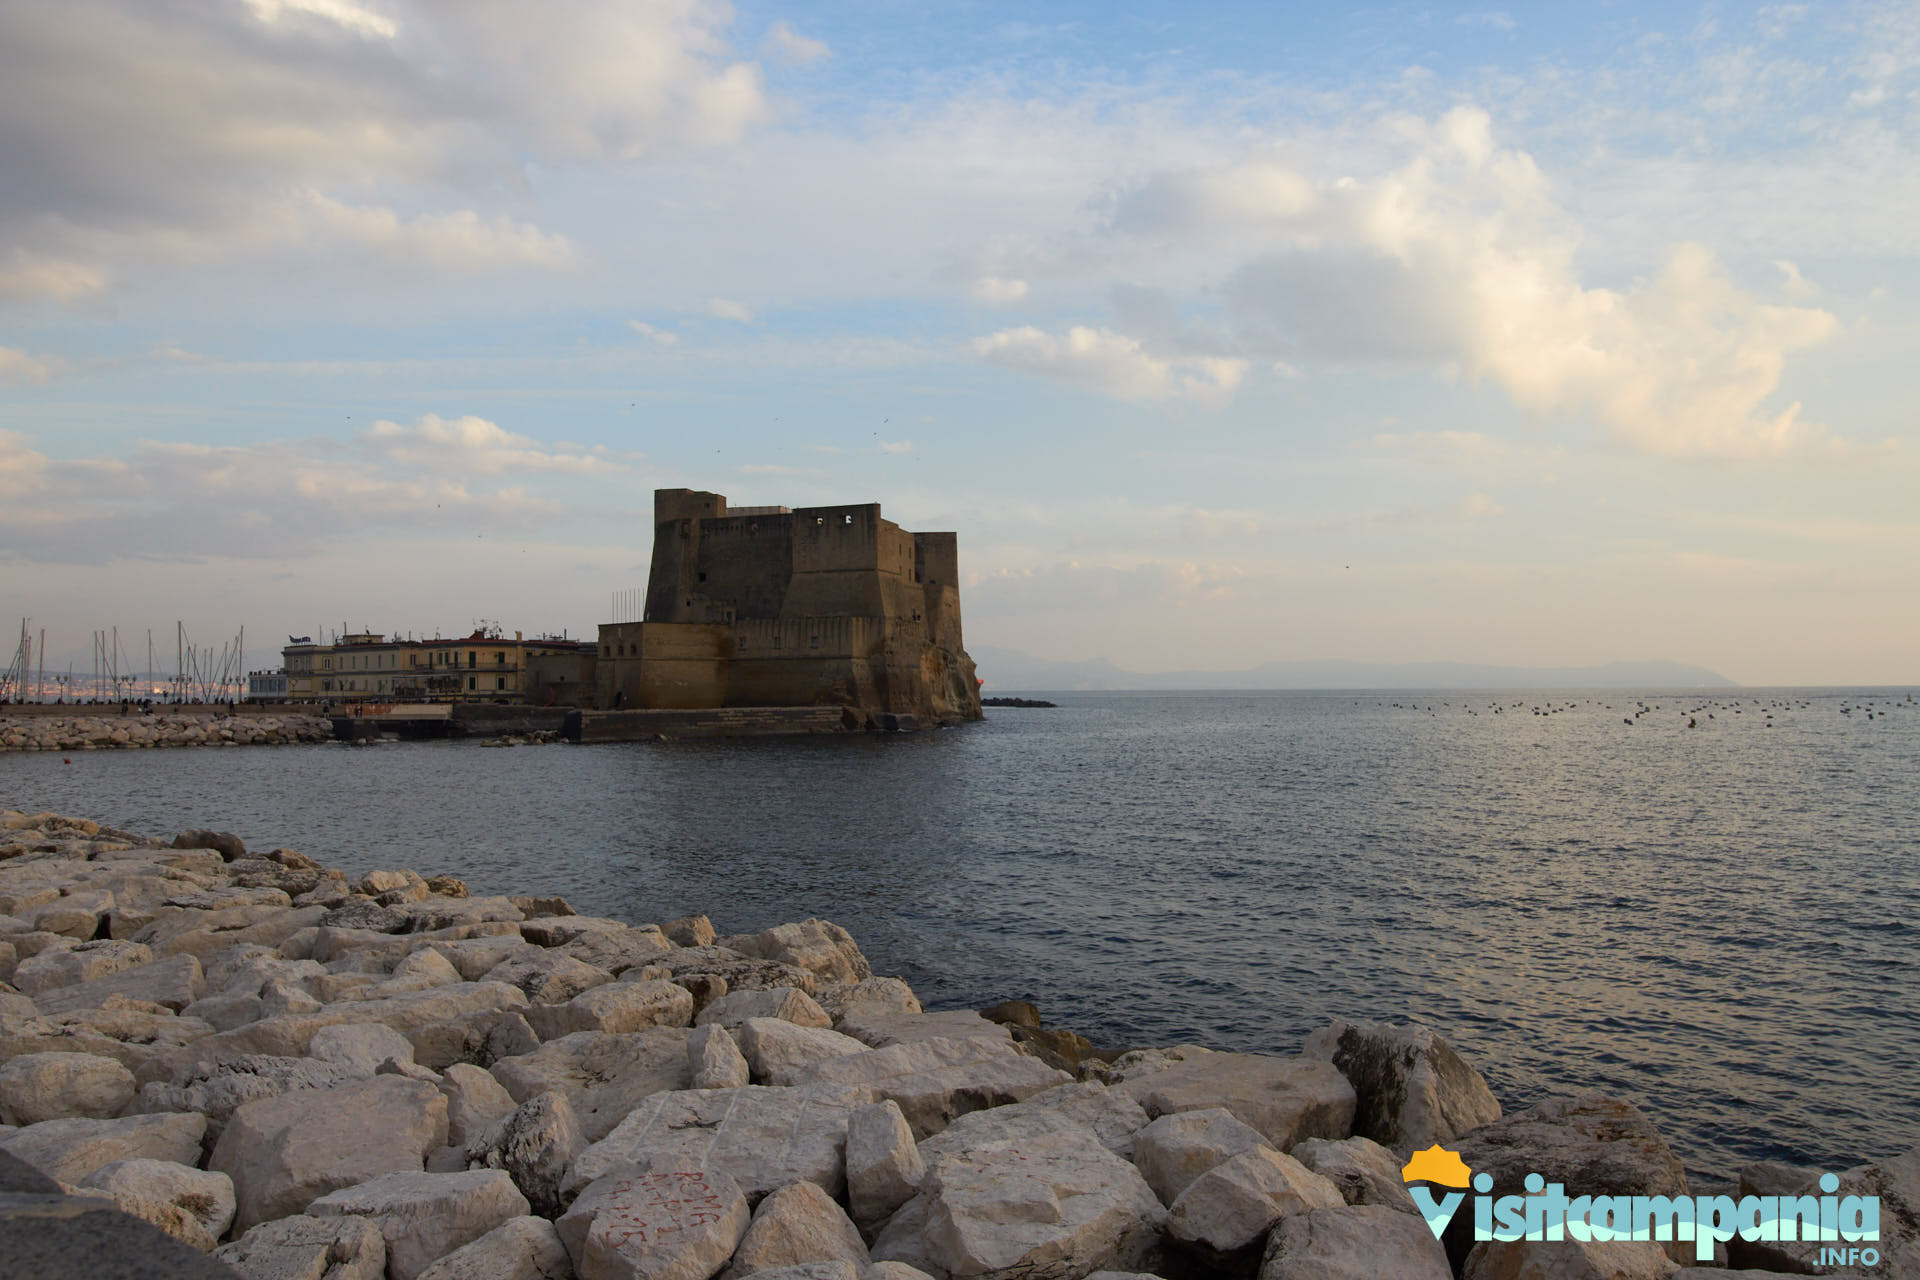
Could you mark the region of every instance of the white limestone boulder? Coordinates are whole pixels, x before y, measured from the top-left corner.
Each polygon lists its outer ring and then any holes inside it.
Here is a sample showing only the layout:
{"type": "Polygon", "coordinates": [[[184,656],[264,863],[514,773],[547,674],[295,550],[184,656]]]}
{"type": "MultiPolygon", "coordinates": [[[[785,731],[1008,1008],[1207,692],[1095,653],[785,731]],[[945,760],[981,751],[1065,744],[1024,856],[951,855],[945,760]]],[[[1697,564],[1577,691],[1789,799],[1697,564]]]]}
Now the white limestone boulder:
{"type": "Polygon", "coordinates": [[[1297,1144],[1289,1153],[1306,1167],[1333,1182],[1349,1206],[1377,1205],[1416,1215],[1419,1211],[1406,1187],[1401,1171],[1403,1163],[1394,1153],[1367,1138],[1356,1136],[1344,1140],[1310,1139],[1297,1144]]]}
{"type": "Polygon", "coordinates": [[[516,1105],[511,1095],[488,1070],[465,1063],[456,1063],[446,1067],[437,1086],[446,1098],[448,1105],[448,1145],[464,1149],[467,1143],[514,1109],[516,1105]]]}
{"type": "Polygon", "coordinates": [[[775,987],[764,989],[731,991],[708,1004],[695,1018],[695,1026],[717,1024],[732,1029],[738,1028],[751,1018],[777,1018],[805,1027],[829,1028],[833,1020],[805,992],[789,987],[775,987]]]}
{"type": "MultiPolygon", "coordinates": [[[[905,1263],[889,1261],[873,1263],[857,1272],[858,1280],[935,1280],[928,1273],[905,1263]]],[[[1107,1275],[1119,1275],[1111,1272],[1107,1275]]],[[[831,1266],[836,1264],[819,1264],[831,1266]]]]}
{"type": "Polygon", "coordinates": [[[538,1216],[523,1216],[507,1220],[484,1235],[439,1258],[417,1274],[415,1280],[572,1280],[574,1273],[566,1248],[553,1224],[538,1216]]]}
{"type": "MultiPolygon", "coordinates": [[[[1633,1242],[1523,1241],[1486,1241],[1473,1246],[1460,1273],[1461,1280],[1670,1280],[1680,1268],[1656,1242],[1633,1242]]],[[[1734,1280],[1741,1272],[1720,1272],[1734,1280]]]]}
{"type": "Polygon", "coordinates": [[[781,925],[757,934],[729,937],[723,944],[751,958],[781,962],[806,970],[822,983],[858,983],[873,976],[871,967],[852,937],[843,927],[815,918],[781,925]]]}
{"type": "Polygon", "coordinates": [[[1349,1136],[1355,1103],[1354,1089],[1336,1067],[1324,1060],[1235,1053],[1206,1053],[1180,1060],[1143,1075],[1128,1075],[1116,1086],[1135,1098],[1154,1117],[1190,1110],[1225,1108],[1283,1153],[1304,1138],[1342,1138],[1349,1136]]]}
{"type": "Polygon", "coordinates": [[[116,1059],[84,1053],[45,1052],[20,1055],[0,1064],[0,1123],[22,1126],[65,1117],[104,1119],[117,1116],[135,1099],[134,1076],[116,1059]]]}
{"type": "Polygon", "coordinates": [[[142,1200],[170,1205],[191,1216],[212,1242],[220,1239],[231,1225],[236,1209],[236,1198],[231,1179],[222,1173],[202,1170],[181,1163],[143,1158],[117,1161],[92,1172],[79,1184],[83,1187],[102,1190],[118,1199],[142,1200]]]}
{"type": "Polygon", "coordinates": [[[446,1100],[433,1085],[394,1076],[379,1076],[333,1088],[310,1090],[249,1102],[234,1112],[213,1150],[207,1166],[232,1178],[237,1192],[236,1229],[244,1231],[263,1221],[299,1213],[320,1196],[391,1173],[420,1172],[427,1153],[446,1144],[446,1100]]]}
{"type": "Polygon", "coordinates": [[[905,980],[895,977],[873,977],[860,982],[827,984],[817,988],[813,998],[836,1022],[844,1017],[861,1015],[881,1017],[917,1014],[923,1011],[921,1003],[905,980]]]}
{"type": "Polygon", "coordinates": [[[729,1280],[742,1280],[746,1276],[768,1270],[841,1260],[859,1269],[869,1264],[868,1250],[858,1230],[838,1203],[815,1183],[802,1180],[769,1193],[754,1210],[749,1228],[741,1240],[724,1275],[729,1280]]]}
{"type": "Polygon", "coordinates": [[[918,1139],[938,1132],[960,1114],[1019,1101],[1071,1080],[1070,1076],[1018,1051],[1010,1043],[979,1039],[934,1039],[904,1043],[820,1062],[805,1073],[803,1081],[866,1088],[898,1103],[918,1139]]]}
{"type": "MultiPolygon", "coordinates": [[[[761,1269],[750,1273],[752,1280],[861,1280],[876,1269],[870,1265],[864,1271],[851,1262],[835,1260],[761,1269]]],[[[925,1275],[912,1268],[904,1268],[916,1277],[925,1275]]],[[[901,1264],[882,1264],[893,1269],[901,1264]]],[[[748,1280],[743,1275],[739,1280],[748,1280]]]]}
{"type": "Polygon", "coordinates": [[[1167,1228],[1170,1237],[1221,1256],[1230,1256],[1258,1244],[1274,1224],[1290,1214],[1345,1206],[1333,1183],[1313,1173],[1288,1156],[1263,1145],[1230,1158],[1193,1180],[1170,1207],[1167,1228]]]}
{"type": "Polygon", "coordinates": [[[496,1169],[453,1173],[404,1172],[388,1174],[322,1196],[307,1206],[306,1213],[315,1218],[357,1217],[375,1224],[385,1242],[389,1280],[411,1280],[438,1258],[481,1237],[511,1219],[528,1215],[529,1205],[506,1174],[496,1169]]]}
{"type": "Polygon", "coordinates": [[[1283,1217],[1270,1232],[1259,1272],[1259,1280],[1453,1280],[1445,1250],[1420,1217],[1409,1215],[1378,1204],[1361,1204],[1320,1209],[1283,1217]]]}
{"type": "Polygon", "coordinates": [[[185,1074],[180,1083],[152,1082],[142,1086],[134,1110],[143,1114],[170,1112],[196,1112],[206,1117],[210,1140],[217,1142],[233,1113],[248,1103],[289,1094],[332,1088],[364,1078],[353,1068],[312,1059],[280,1056],[244,1055],[185,1074]]]}
{"type": "Polygon", "coordinates": [[[724,1171],[687,1162],[666,1160],[618,1167],[586,1186],[556,1226],[580,1280],[709,1280],[725,1266],[745,1234],[751,1220],[746,1194],[724,1171]]]}
{"type": "Polygon", "coordinates": [[[888,1221],[871,1250],[874,1260],[901,1262],[937,1276],[979,1277],[983,1280],[1072,1280],[1102,1269],[1137,1270],[1154,1253],[1167,1212],[1133,1166],[1110,1151],[1090,1129],[1056,1119],[1056,1127],[929,1153],[927,1172],[919,1193],[888,1221]]]}
{"type": "MultiPolygon", "coordinates": [[[[1094,1081],[1076,1081],[1047,1089],[1020,1102],[994,1109],[1003,1113],[1052,1113],[1090,1128],[1110,1150],[1127,1159],[1134,1159],[1136,1136],[1150,1123],[1147,1114],[1131,1096],[1094,1081]]],[[[969,1117],[962,1117],[954,1123],[965,1124],[969,1117]]]]}
{"type": "Polygon", "coordinates": [[[598,931],[579,935],[560,945],[557,950],[613,974],[618,977],[630,970],[653,964],[659,957],[672,949],[673,945],[653,926],[605,932],[598,931]]]}
{"type": "Polygon", "coordinates": [[[561,1005],[536,1005],[525,1012],[531,1025],[544,1041],[581,1031],[625,1033],[656,1026],[685,1027],[693,1023],[694,998],[686,988],[672,982],[653,980],[628,982],[615,981],[593,987],[561,1005]]]}
{"type": "Polygon", "coordinates": [[[798,1084],[812,1066],[827,1060],[867,1051],[868,1045],[823,1027],[803,1026],[780,1018],[752,1017],[742,1022],[733,1035],[749,1066],[752,1083],[776,1085],[798,1084]]]}
{"type": "Polygon", "coordinates": [[[145,1158],[190,1165],[199,1164],[207,1119],[197,1114],[137,1115],[114,1119],[55,1119],[20,1128],[0,1136],[0,1149],[64,1183],[78,1184],[95,1171],[114,1162],[145,1158]]]}
{"type": "Polygon", "coordinates": [[[1432,1030],[1420,1024],[1358,1026],[1338,1020],[1308,1037],[1304,1053],[1333,1063],[1347,1078],[1357,1094],[1353,1132],[1378,1142],[1404,1160],[1414,1152],[1436,1144],[1448,1144],[1463,1133],[1498,1119],[1502,1111],[1483,1078],[1432,1030]]]}
{"type": "Polygon", "coordinates": [[[200,962],[193,955],[174,955],[70,985],[49,989],[36,997],[36,1004],[45,1015],[105,1006],[116,997],[160,1005],[176,1012],[182,1011],[203,995],[205,987],[200,962]]]}
{"type": "Polygon", "coordinates": [[[587,990],[614,980],[611,973],[566,954],[543,949],[513,954],[487,973],[485,980],[505,983],[521,990],[533,1005],[561,1005],[587,990]]]}
{"type": "Polygon", "coordinates": [[[529,1099],[466,1143],[466,1156],[470,1166],[504,1170],[540,1216],[557,1217],[565,1208],[561,1193],[565,1175],[576,1155],[585,1147],[585,1140],[570,1103],[564,1095],[549,1091],[529,1099]]]}
{"type": "Polygon", "coordinates": [[[617,1167],[656,1159],[724,1173],[754,1200],[779,1187],[801,1180],[813,1181],[834,1197],[845,1190],[845,1144],[849,1112],[875,1099],[868,1089],[829,1085],[786,1088],[751,1086],[734,1089],[658,1093],[644,1100],[618,1127],[580,1154],[569,1171],[565,1191],[568,1195],[617,1167]]]}
{"type": "Polygon", "coordinates": [[[844,1014],[835,1024],[837,1030],[874,1048],[923,1040],[980,1038],[1011,1043],[1014,1037],[1006,1026],[989,1021],[976,1012],[967,1010],[906,1014],[879,1014],[863,1009],[844,1014]]]}
{"type": "Polygon", "coordinates": [[[1264,1137],[1222,1107],[1166,1114],[1146,1125],[1134,1135],[1133,1161],[1164,1204],[1171,1206],[1194,1180],[1230,1158],[1266,1145],[1264,1137]]]}
{"type": "Polygon", "coordinates": [[[95,1201],[151,1225],[174,1240],[200,1253],[212,1252],[217,1242],[191,1213],[172,1203],[124,1193],[115,1193],[82,1185],[72,1186],[62,1184],[61,1189],[68,1197],[95,1201]]]}
{"type": "MultiPolygon", "coordinates": [[[[197,1068],[245,1054],[296,1056],[305,1055],[315,1032],[325,1026],[376,1022],[399,1032],[415,1045],[415,1061],[435,1070],[459,1058],[490,1034],[496,1023],[514,1018],[528,1003],[520,989],[493,981],[451,985],[359,1002],[330,1004],[311,1014],[274,1017],[211,1036],[157,1056],[149,1066],[135,1072],[139,1083],[175,1078],[197,1068]]],[[[114,982],[127,975],[116,975],[102,982],[114,982]]]]}
{"type": "Polygon", "coordinates": [[[689,1084],[686,1042],[689,1032],[683,1028],[655,1027],[632,1033],[578,1032],[543,1045],[532,1052],[494,1062],[491,1070],[518,1105],[543,1092],[556,1091],[567,1097],[589,1142],[605,1137],[644,1100],[663,1091],[685,1089],[689,1084]]]}
{"type": "Polygon", "coordinates": [[[710,1024],[692,1030],[687,1042],[688,1065],[691,1089],[739,1088],[748,1085],[751,1079],[750,1067],[730,1032],[720,1024],[710,1024]]]}
{"type": "Polygon", "coordinates": [[[346,1024],[321,1028],[313,1034],[307,1053],[311,1058],[339,1066],[363,1076],[373,1076],[383,1064],[391,1060],[409,1063],[414,1061],[414,1046],[401,1034],[382,1024],[346,1024]]]}
{"type": "Polygon", "coordinates": [[[511,935],[494,935],[452,940],[436,940],[426,945],[447,959],[466,981],[480,981],[490,970],[516,955],[531,952],[533,948],[515,933],[511,935]]]}
{"type": "Polygon", "coordinates": [[[856,1108],[848,1116],[845,1157],[848,1198],[853,1220],[864,1230],[875,1231],[918,1191],[927,1169],[907,1123],[896,1102],[885,1101],[856,1108]]]}
{"type": "Polygon", "coordinates": [[[141,944],[123,941],[99,940],[82,942],[72,948],[46,951],[19,963],[9,981],[22,992],[35,996],[47,991],[104,977],[147,964],[154,959],[151,949],[141,944]]]}
{"type": "Polygon", "coordinates": [[[387,1269],[385,1242],[376,1224],[361,1218],[318,1218],[297,1214],[256,1226],[234,1242],[218,1248],[212,1256],[249,1280],[385,1280],[387,1269]]]}
{"type": "Polygon", "coordinates": [[[659,926],[662,934],[676,946],[686,948],[706,948],[713,944],[717,935],[709,918],[704,915],[691,915],[673,920],[659,926]]]}

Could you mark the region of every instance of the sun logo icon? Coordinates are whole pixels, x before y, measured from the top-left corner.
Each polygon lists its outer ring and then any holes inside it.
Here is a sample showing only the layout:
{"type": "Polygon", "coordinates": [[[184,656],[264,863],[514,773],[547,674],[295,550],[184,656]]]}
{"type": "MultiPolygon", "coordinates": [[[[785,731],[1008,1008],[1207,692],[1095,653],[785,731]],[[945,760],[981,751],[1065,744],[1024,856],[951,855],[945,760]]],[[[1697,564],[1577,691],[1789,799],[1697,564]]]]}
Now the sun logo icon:
{"type": "MultiPolygon", "coordinates": [[[[1436,1145],[1414,1153],[1403,1169],[1403,1182],[1410,1184],[1434,1184],[1442,1187],[1467,1188],[1473,1173],[1458,1153],[1436,1145]]],[[[1421,1215],[1436,1238],[1440,1237],[1465,1199],[1465,1190],[1448,1191],[1437,1201],[1428,1185],[1410,1185],[1408,1189],[1421,1215]]]]}
{"type": "Polygon", "coordinates": [[[1472,1172],[1458,1153],[1435,1144],[1426,1149],[1415,1152],[1402,1170],[1403,1182],[1423,1181],[1462,1189],[1469,1186],[1472,1172]]]}

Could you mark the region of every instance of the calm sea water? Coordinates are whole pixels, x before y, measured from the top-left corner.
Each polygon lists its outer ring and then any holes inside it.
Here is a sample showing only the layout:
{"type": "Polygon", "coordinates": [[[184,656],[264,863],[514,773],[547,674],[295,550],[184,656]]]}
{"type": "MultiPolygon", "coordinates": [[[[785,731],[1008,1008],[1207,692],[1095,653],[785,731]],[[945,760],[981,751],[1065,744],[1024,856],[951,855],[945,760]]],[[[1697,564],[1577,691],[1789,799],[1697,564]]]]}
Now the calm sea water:
{"type": "Polygon", "coordinates": [[[253,847],[293,846],[355,873],[385,865],[461,875],[479,892],[562,892],[581,910],[646,922],[702,911],[728,932],[816,914],[849,927],[881,972],[904,975],[931,1007],[1031,998],[1053,1022],[1114,1046],[1182,1042],[1287,1054],[1328,1018],[1425,1020],[1482,1069],[1508,1109],[1588,1087],[1624,1094],[1648,1108],[1693,1171],[1724,1177],[1752,1158],[1782,1158],[1842,1167],[1920,1144],[1920,707],[1903,691],[1772,690],[1734,693],[1062,694],[1058,710],[998,709],[964,730],[885,738],[499,749],[451,743],[133,752],[0,756],[0,804],[77,813],[152,834],[200,824],[235,830],[253,847]]]}

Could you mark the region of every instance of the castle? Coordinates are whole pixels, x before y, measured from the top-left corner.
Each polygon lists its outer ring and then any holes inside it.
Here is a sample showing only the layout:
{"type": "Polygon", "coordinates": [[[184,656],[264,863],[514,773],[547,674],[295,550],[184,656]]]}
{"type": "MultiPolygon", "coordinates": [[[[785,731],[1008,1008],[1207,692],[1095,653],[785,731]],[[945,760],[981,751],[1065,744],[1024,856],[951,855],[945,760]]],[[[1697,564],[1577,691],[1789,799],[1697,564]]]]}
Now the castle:
{"type": "Polygon", "coordinates": [[[673,488],[656,491],[654,543],[642,621],[602,624],[595,680],[598,707],[605,709],[842,706],[858,714],[945,723],[979,719],[982,713],[974,665],[962,646],[955,533],[911,533],[882,517],[879,503],[788,510],[783,507],[730,508],[724,495],[673,488]]]}

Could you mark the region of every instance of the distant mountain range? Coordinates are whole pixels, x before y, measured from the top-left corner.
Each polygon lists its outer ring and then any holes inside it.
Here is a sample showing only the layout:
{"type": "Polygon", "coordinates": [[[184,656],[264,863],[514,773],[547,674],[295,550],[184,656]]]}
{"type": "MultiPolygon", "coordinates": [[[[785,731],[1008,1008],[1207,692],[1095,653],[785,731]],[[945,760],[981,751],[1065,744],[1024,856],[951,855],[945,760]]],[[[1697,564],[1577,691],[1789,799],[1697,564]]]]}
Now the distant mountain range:
{"type": "Polygon", "coordinates": [[[987,694],[1009,691],[1104,691],[1227,689],[1312,689],[1733,688],[1737,683],[1709,669],[1668,661],[1615,662],[1590,667],[1516,667],[1444,662],[1380,664],[1343,661],[1294,661],[1266,663],[1242,670],[1138,672],[1122,669],[1104,658],[1061,662],[989,646],[968,646],[987,694]]]}

